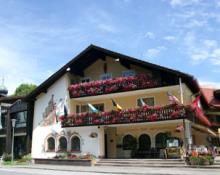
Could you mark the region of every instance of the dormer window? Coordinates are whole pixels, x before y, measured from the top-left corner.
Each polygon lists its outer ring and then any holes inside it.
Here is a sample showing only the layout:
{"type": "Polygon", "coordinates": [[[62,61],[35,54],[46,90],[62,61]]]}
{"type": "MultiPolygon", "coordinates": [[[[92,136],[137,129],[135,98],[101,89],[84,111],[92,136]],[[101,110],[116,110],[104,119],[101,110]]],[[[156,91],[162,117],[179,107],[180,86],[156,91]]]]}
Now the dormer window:
{"type": "Polygon", "coordinates": [[[105,80],[113,78],[112,77],[112,73],[104,73],[106,74],[102,74],[100,77],[101,80],[105,80]]]}
{"type": "Polygon", "coordinates": [[[135,76],[136,74],[134,70],[125,70],[127,71],[122,71],[122,76],[124,77],[135,76]]]}

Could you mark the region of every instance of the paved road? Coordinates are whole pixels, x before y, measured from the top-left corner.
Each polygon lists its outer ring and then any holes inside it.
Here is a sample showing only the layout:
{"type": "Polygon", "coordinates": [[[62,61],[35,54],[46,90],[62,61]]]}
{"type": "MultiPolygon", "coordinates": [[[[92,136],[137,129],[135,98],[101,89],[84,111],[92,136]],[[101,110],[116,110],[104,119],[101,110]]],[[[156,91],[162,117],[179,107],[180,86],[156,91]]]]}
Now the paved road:
{"type": "Polygon", "coordinates": [[[79,167],[75,169],[75,168],[71,170],[47,170],[31,168],[17,168],[13,167],[11,168],[1,167],[0,170],[0,175],[105,175],[145,175],[143,174],[152,175],[203,175],[220,175],[220,169],[199,169],[179,168],[139,168],[135,170],[135,169],[126,168],[126,169],[122,168],[112,167],[101,167],[97,169],[95,168],[88,168],[88,171],[86,167],[80,168],[79,167]]]}
{"type": "MultiPolygon", "coordinates": [[[[0,170],[0,175],[94,175],[97,173],[90,172],[86,173],[88,172],[75,172],[63,171],[47,170],[31,169],[22,169],[18,168],[20,169],[15,168],[17,169],[11,168],[12,169],[6,168],[8,169],[5,168],[1,169],[0,170]]],[[[100,173],[98,174],[100,175],[100,173]]]]}

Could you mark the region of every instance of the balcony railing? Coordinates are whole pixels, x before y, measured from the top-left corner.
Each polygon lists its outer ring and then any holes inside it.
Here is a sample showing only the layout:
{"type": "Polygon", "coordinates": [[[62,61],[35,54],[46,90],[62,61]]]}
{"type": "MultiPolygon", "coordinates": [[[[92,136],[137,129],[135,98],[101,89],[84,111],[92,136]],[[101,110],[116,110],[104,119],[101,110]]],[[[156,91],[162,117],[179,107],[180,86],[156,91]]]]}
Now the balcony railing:
{"type": "Polygon", "coordinates": [[[147,75],[145,74],[140,74],[136,76],[125,77],[121,77],[105,80],[98,80],[90,82],[75,84],[69,86],[69,90],[72,98],[95,95],[106,94],[117,92],[129,91],[134,90],[150,88],[157,87],[162,84],[160,84],[157,80],[154,80],[147,75]]]}
{"type": "Polygon", "coordinates": [[[66,117],[62,116],[60,118],[62,125],[62,127],[73,127],[80,126],[101,125],[120,124],[133,123],[150,122],[168,120],[181,119],[186,117],[186,111],[184,106],[180,106],[175,104],[171,105],[169,105],[161,107],[158,106],[154,107],[149,107],[145,106],[143,107],[125,110],[119,111],[102,112],[98,113],[88,113],[72,114],[66,117]]]}

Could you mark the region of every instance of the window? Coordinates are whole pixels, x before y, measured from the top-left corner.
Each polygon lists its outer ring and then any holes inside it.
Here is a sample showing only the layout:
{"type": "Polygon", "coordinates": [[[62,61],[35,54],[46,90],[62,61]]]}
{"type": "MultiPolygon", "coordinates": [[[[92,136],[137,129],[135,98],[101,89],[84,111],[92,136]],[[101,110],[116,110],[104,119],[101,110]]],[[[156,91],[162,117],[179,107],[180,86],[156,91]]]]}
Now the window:
{"type": "Polygon", "coordinates": [[[104,104],[103,103],[101,104],[94,104],[93,106],[99,111],[104,112],[104,104]]]}
{"type": "MultiPolygon", "coordinates": [[[[150,97],[148,98],[142,98],[142,99],[146,105],[153,106],[154,106],[154,97],[150,97]]],[[[141,105],[142,107],[141,98],[137,100],[137,106],[141,107],[141,105]]]]}
{"type": "Polygon", "coordinates": [[[67,151],[67,139],[64,137],[60,137],[59,142],[59,151],[67,151]]]}
{"type": "Polygon", "coordinates": [[[79,137],[75,136],[74,135],[71,139],[71,151],[80,151],[80,141],[79,137]]]}
{"type": "MultiPolygon", "coordinates": [[[[91,112],[88,105],[83,105],[79,106],[81,105],[76,105],[76,113],[85,112],[91,112]]],[[[102,103],[100,104],[91,104],[99,111],[104,112],[104,104],[102,103]]]]}
{"type": "Polygon", "coordinates": [[[55,150],[55,139],[53,137],[49,137],[47,140],[47,151],[52,152],[56,151],[55,150]]]}
{"type": "Polygon", "coordinates": [[[155,141],[156,139],[155,143],[156,141],[156,148],[161,148],[159,149],[164,148],[166,147],[166,141],[168,137],[166,133],[158,133],[156,136],[155,141]]]}
{"type": "Polygon", "coordinates": [[[6,128],[6,115],[8,114],[1,114],[0,117],[1,115],[0,122],[0,129],[6,128]]]}
{"type": "Polygon", "coordinates": [[[6,119],[8,111],[8,107],[6,106],[0,106],[0,129],[7,127],[6,126],[6,119]]]}
{"type": "Polygon", "coordinates": [[[124,77],[135,76],[136,74],[134,70],[125,70],[127,71],[122,71],[122,76],[124,77]]]}
{"type": "Polygon", "coordinates": [[[113,78],[112,77],[112,73],[104,73],[106,74],[102,74],[100,77],[101,80],[105,80],[113,78]]]}
{"type": "Polygon", "coordinates": [[[127,134],[129,135],[124,136],[123,141],[123,150],[132,150],[136,149],[137,143],[136,138],[135,138],[131,135],[127,134]]]}
{"type": "Polygon", "coordinates": [[[23,111],[21,112],[15,113],[16,123],[16,128],[26,127],[27,117],[27,111],[23,111]]]}
{"type": "Polygon", "coordinates": [[[169,147],[177,147],[182,146],[180,144],[180,140],[177,138],[169,138],[168,140],[167,138],[166,146],[169,147]]]}
{"type": "Polygon", "coordinates": [[[142,134],[139,138],[139,150],[146,151],[144,150],[149,150],[151,147],[151,141],[150,136],[146,134],[142,134]]]}
{"type": "Polygon", "coordinates": [[[89,77],[85,77],[81,79],[81,83],[90,82],[91,80],[91,78],[89,77]]]}
{"type": "Polygon", "coordinates": [[[80,105],[76,105],[76,113],[80,113],[80,105]]]}
{"type": "Polygon", "coordinates": [[[87,105],[81,105],[81,112],[89,112],[89,106],[87,105]]]}

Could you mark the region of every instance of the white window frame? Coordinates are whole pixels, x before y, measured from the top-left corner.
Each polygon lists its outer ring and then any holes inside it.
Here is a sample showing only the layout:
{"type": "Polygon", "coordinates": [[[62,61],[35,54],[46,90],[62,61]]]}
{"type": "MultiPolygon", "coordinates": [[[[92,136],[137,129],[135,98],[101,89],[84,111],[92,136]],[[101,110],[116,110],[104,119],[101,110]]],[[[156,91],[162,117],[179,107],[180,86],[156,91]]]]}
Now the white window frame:
{"type": "MultiPolygon", "coordinates": [[[[82,111],[82,106],[86,106],[88,104],[76,104],[76,106],[79,106],[79,113],[83,112],[82,111]]],[[[101,102],[103,103],[91,103],[92,105],[96,105],[103,104],[103,109],[104,107],[103,111],[105,111],[106,104],[104,103],[106,102],[101,102]]],[[[75,106],[75,108],[76,108],[76,107],[75,106]]]]}
{"type": "Polygon", "coordinates": [[[112,77],[112,73],[105,73],[100,75],[100,80],[103,80],[111,79],[112,77]],[[104,77],[105,77],[105,78],[106,79],[103,79],[104,77]],[[107,77],[108,77],[110,78],[106,78],[107,77]]]}
{"type": "Polygon", "coordinates": [[[124,77],[135,76],[136,74],[135,70],[124,70],[126,71],[122,71],[122,77],[124,77]],[[127,75],[126,76],[126,74],[127,74],[127,75]]]}
{"type": "Polygon", "coordinates": [[[138,105],[138,100],[141,98],[143,99],[148,98],[153,98],[154,102],[154,106],[152,107],[154,107],[156,103],[155,98],[154,96],[146,96],[137,98],[136,99],[136,107],[141,107],[139,106],[138,105]]]}

